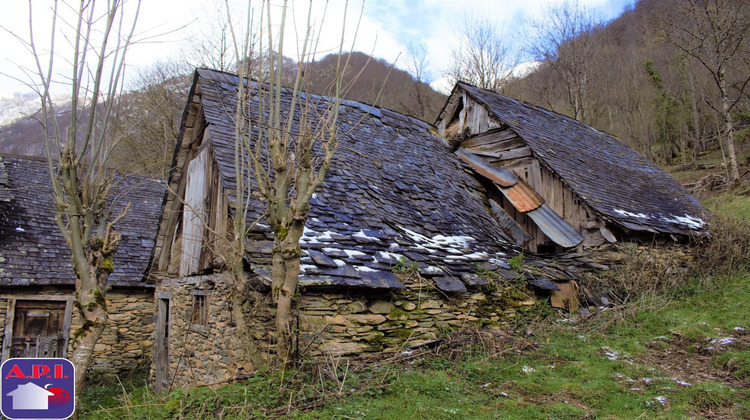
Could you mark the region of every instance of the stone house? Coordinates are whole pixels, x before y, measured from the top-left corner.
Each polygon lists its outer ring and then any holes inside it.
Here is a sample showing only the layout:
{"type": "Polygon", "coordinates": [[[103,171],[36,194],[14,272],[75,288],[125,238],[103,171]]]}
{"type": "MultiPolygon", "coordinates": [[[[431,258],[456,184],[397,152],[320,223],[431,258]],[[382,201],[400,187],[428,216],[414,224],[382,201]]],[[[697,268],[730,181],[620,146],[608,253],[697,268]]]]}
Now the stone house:
{"type": "MultiPolygon", "coordinates": [[[[500,326],[531,300],[513,283],[519,277],[508,264],[524,247],[534,253],[597,246],[640,235],[683,236],[702,231],[704,208],[673,179],[612,137],[563,116],[458,83],[436,123],[438,130],[423,122],[396,112],[353,101],[341,101],[340,114],[342,137],[326,180],[312,200],[312,210],[300,245],[303,255],[296,308],[297,350],[301,357],[334,357],[393,350],[434,342],[442,331],[469,326],[500,326]]],[[[157,390],[213,383],[250,373],[273,352],[273,310],[269,297],[269,258],[274,234],[263,223],[263,205],[257,198],[248,204],[249,220],[259,220],[248,238],[245,273],[255,286],[249,308],[241,308],[248,321],[251,337],[242,336],[233,317],[231,277],[223,266],[216,245],[232,224],[235,185],[234,140],[238,76],[200,68],[195,73],[168,182],[170,192],[164,200],[150,274],[156,281],[157,320],[153,369],[157,390]]],[[[555,264],[527,254],[536,274],[526,280],[537,289],[551,291],[570,310],[581,265],[575,253],[555,254],[555,264]]],[[[306,94],[305,100],[317,108],[328,106],[330,98],[306,94]]],[[[283,91],[282,101],[289,108],[290,92],[283,91]]],[[[587,258],[593,268],[602,266],[587,258]]]]}
{"type": "MultiPolygon", "coordinates": [[[[2,361],[14,357],[65,357],[69,349],[70,334],[80,325],[79,315],[73,308],[75,281],[69,249],[53,219],[54,206],[46,160],[0,155],[0,333],[2,337],[2,361]]],[[[163,182],[145,178],[129,176],[116,179],[114,208],[116,212],[131,202],[127,216],[117,226],[124,238],[114,258],[115,269],[109,279],[111,288],[107,296],[109,323],[95,348],[91,371],[107,375],[134,369],[148,363],[151,355],[153,328],[153,301],[154,285],[147,282],[145,275],[154,242],[155,229],[165,189],[163,182]]]]}
{"type": "MultiPolygon", "coordinates": [[[[530,299],[510,285],[491,284],[479,274],[490,269],[516,279],[506,262],[518,252],[505,241],[502,227],[485,208],[480,185],[442,143],[427,123],[389,110],[345,100],[340,105],[341,140],[325,182],[314,197],[301,244],[303,256],[299,281],[301,293],[296,302],[298,339],[297,347],[301,357],[339,356],[400,349],[435,341],[440,331],[461,326],[498,325],[514,315],[514,308],[530,299]]],[[[168,183],[171,194],[166,198],[158,231],[151,273],[158,280],[155,373],[157,389],[204,384],[228,379],[254,369],[258,361],[272,352],[273,312],[268,298],[269,260],[273,234],[262,222],[263,205],[256,199],[249,207],[249,220],[261,219],[247,242],[246,275],[256,279],[257,290],[249,316],[254,342],[240,342],[231,313],[229,278],[213,253],[217,235],[225,234],[231,223],[235,184],[234,145],[234,114],[239,77],[222,72],[200,69],[195,74],[168,183]]],[[[304,98],[315,106],[327,106],[330,98],[308,95],[304,98]]],[[[289,92],[284,90],[283,101],[289,102],[289,92]]]]}
{"type": "Polygon", "coordinates": [[[445,138],[450,149],[471,167],[486,187],[492,212],[504,227],[510,242],[534,252],[557,252],[577,246],[594,247],[624,239],[642,239],[650,243],[656,238],[677,238],[702,233],[706,225],[706,209],[671,176],[612,136],[594,129],[572,118],[459,82],[454,87],[435,124],[441,136],[445,138]]]}

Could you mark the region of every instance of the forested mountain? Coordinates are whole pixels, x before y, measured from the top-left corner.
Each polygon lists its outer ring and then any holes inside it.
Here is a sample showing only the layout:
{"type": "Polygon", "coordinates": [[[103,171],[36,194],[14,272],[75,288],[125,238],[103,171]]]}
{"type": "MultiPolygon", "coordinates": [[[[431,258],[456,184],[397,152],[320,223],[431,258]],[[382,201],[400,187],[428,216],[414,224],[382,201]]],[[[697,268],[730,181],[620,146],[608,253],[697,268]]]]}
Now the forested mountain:
{"type": "MultiPolygon", "coordinates": [[[[349,69],[345,73],[343,82],[345,87],[344,94],[345,98],[376,105],[418,118],[428,122],[432,123],[443,105],[445,96],[435,91],[426,84],[417,80],[408,73],[395,67],[383,60],[374,58],[360,52],[355,52],[342,58],[349,61],[349,69]]],[[[330,87],[334,80],[337,57],[333,55],[328,55],[322,59],[309,65],[304,71],[310,72],[310,89],[313,93],[325,95],[330,93],[330,87]]]]}
{"type": "Polygon", "coordinates": [[[724,146],[720,140],[728,133],[722,114],[722,95],[716,81],[718,70],[724,73],[737,142],[742,147],[746,135],[744,129],[750,121],[747,83],[750,76],[750,30],[748,8],[735,1],[690,2],[686,1],[640,0],[629,10],[605,26],[595,24],[590,31],[584,31],[575,39],[561,43],[553,60],[546,60],[536,71],[525,78],[509,82],[502,91],[507,95],[577,118],[594,127],[613,134],[655,162],[690,164],[704,151],[724,146]],[[711,71],[706,66],[717,66],[723,61],[724,68],[711,71]],[[708,4],[707,10],[700,9],[699,4],[708,4]]]}
{"type": "MultiPolygon", "coordinates": [[[[504,82],[501,93],[575,118],[614,135],[656,163],[694,164],[703,151],[721,149],[727,153],[727,134],[731,132],[736,139],[740,165],[747,159],[747,132],[750,119],[750,16],[743,2],[716,0],[707,2],[716,6],[713,14],[696,9],[690,0],[640,0],[618,18],[605,25],[595,21],[581,23],[556,20],[550,28],[569,35],[547,39],[546,44],[526,47],[542,64],[525,77],[504,82]],[[733,125],[731,131],[727,127],[728,117],[733,125]],[[726,87],[724,95],[720,88],[722,82],[726,87]],[[713,62],[722,67],[711,68],[713,62]]],[[[116,128],[120,134],[113,164],[124,171],[165,177],[168,171],[192,71],[181,62],[154,67],[142,73],[130,91],[122,95],[116,128]]],[[[446,97],[411,75],[382,60],[357,52],[342,58],[350,64],[344,76],[344,97],[387,108],[433,122],[446,97]]],[[[34,117],[27,117],[0,128],[0,153],[41,155],[43,151],[40,126],[34,117]]],[[[336,65],[336,56],[332,55],[301,66],[310,92],[330,96],[336,65]]],[[[292,80],[298,66],[288,59],[285,66],[287,80],[292,80]]],[[[62,106],[58,113],[62,122],[68,114],[62,106]]]]}

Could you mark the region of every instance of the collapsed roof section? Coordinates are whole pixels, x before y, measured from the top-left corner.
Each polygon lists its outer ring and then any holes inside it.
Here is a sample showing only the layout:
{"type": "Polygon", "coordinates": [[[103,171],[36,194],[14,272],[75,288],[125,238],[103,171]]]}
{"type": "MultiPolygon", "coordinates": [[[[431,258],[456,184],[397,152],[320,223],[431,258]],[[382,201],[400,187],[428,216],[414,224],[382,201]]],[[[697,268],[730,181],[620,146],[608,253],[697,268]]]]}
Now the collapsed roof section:
{"type": "MultiPolygon", "coordinates": [[[[519,190],[520,199],[508,195],[507,187],[494,180],[514,210],[528,215],[546,235],[563,248],[580,240],[572,231],[584,232],[585,228],[596,225],[601,228],[605,237],[610,237],[606,223],[628,231],[688,235],[704,231],[706,212],[704,207],[671,176],[614,137],[594,129],[574,119],[459,82],[455,87],[436,123],[442,136],[454,137],[450,145],[479,174],[485,176],[479,168],[480,164],[513,172],[531,188],[519,190]],[[537,195],[552,211],[542,211],[536,218],[527,201],[538,202],[537,195]],[[571,199],[564,195],[569,192],[573,194],[571,199]]],[[[537,209],[545,208],[541,203],[537,209]]]]}

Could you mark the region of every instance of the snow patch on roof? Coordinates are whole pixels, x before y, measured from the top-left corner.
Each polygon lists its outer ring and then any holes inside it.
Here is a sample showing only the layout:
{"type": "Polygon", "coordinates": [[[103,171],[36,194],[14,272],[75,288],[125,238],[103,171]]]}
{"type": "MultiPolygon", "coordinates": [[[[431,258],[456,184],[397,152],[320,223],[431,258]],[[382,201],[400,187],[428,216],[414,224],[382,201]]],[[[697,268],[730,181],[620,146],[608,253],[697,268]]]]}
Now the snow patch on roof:
{"type": "Polygon", "coordinates": [[[456,254],[464,253],[461,251],[470,247],[470,242],[477,242],[474,238],[467,236],[451,236],[437,235],[431,238],[402,227],[400,227],[401,229],[410,239],[414,241],[417,249],[427,249],[431,252],[435,249],[443,250],[449,253],[456,254]]]}
{"type": "Polygon", "coordinates": [[[376,259],[379,263],[380,262],[395,260],[399,260],[402,258],[404,258],[402,254],[395,253],[382,251],[378,251],[376,254],[376,259]]]}
{"type": "Polygon", "coordinates": [[[300,239],[300,244],[313,243],[318,243],[322,240],[325,241],[329,241],[333,240],[332,235],[333,231],[318,232],[308,228],[304,226],[303,235],[300,239]]]}
{"type": "Polygon", "coordinates": [[[663,221],[664,220],[668,222],[677,224],[684,225],[692,229],[699,229],[703,228],[707,223],[703,220],[686,214],[683,216],[679,216],[671,215],[671,218],[663,217],[663,221]]]}
{"type": "Polygon", "coordinates": [[[309,270],[316,271],[314,270],[318,270],[318,267],[315,265],[305,264],[301,264],[300,267],[300,271],[301,273],[305,273],[309,270]]]}
{"type": "Polygon", "coordinates": [[[359,231],[353,234],[352,233],[352,237],[356,237],[365,239],[369,240],[378,241],[379,243],[379,239],[374,237],[368,236],[363,230],[359,230],[359,231]]]}
{"type": "Polygon", "coordinates": [[[649,216],[642,213],[634,213],[619,209],[613,209],[614,212],[622,216],[624,216],[642,219],[646,219],[650,218],[649,216]]]}
{"type": "Polygon", "coordinates": [[[347,254],[348,257],[351,257],[364,256],[367,254],[365,253],[360,251],[354,250],[350,250],[344,249],[343,252],[347,254]]]}

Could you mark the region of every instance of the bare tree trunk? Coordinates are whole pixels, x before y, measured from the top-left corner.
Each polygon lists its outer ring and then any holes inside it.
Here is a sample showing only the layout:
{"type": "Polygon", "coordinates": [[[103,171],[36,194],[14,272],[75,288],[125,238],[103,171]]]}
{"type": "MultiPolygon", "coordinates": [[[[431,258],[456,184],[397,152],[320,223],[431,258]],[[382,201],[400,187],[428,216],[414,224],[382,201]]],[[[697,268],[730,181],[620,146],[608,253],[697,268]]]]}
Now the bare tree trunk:
{"type": "Polygon", "coordinates": [[[734,131],[731,113],[731,104],[728,98],[726,84],[726,82],[722,76],[720,81],[722,108],[722,114],[724,121],[724,127],[726,135],[726,148],[728,160],[728,168],[731,182],[734,182],[739,179],[739,172],[734,139],[734,131]]]}
{"type": "Polygon", "coordinates": [[[302,235],[304,227],[304,221],[295,221],[283,237],[277,234],[277,239],[273,249],[272,262],[272,290],[274,302],[277,306],[276,323],[277,358],[282,364],[286,364],[293,359],[293,353],[295,338],[292,326],[293,316],[293,306],[297,290],[298,278],[300,271],[300,253],[299,240],[302,235]]]}
{"type": "Polygon", "coordinates": [[[690,60],[687,67],[690,83],[691,105],[693,124],[693,142],[692,165],[697,166],[698,155],[702,149],[702,144],[699,115],[698,110],[698,105],[695,92],[695,78],[692,66],[691,60],[690,60]]]}

